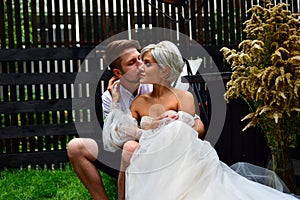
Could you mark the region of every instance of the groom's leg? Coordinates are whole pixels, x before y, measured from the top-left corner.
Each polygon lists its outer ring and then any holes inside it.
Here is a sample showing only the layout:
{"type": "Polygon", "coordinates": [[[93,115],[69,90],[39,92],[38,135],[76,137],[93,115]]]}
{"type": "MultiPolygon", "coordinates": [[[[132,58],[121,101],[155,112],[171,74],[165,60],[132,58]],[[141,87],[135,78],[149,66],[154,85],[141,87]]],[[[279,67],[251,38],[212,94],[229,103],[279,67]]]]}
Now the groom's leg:
{"type": "Polygon", "coordinates": [[[92,139],[86,138],[75,138],[70,141],[68,145],[68,156],[72,166],[75,172],[89,192],[95,200],[99,199],[103,200],[108,199],[106,192],[104,188],[101,176],[94,164],[98,154],[98,146],[96,142],[92,139]]]}

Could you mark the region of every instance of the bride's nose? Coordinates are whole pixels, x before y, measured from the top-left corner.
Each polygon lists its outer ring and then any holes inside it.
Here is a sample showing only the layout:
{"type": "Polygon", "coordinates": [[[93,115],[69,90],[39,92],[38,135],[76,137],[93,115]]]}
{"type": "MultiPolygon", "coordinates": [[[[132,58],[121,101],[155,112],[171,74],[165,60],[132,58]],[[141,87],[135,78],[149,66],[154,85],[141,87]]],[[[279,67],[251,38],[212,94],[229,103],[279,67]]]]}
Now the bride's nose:
{"type": "Polygon", "coordinates": [[[139,67],[144,64],[143,63],[142,59],[139,59],[137,60],[138,66],[139,67]]]}
{"type": "Polygon", "coordinates": [[[138,68],[140,71],[144,71],[144,63],[142,61],[141,66],[140,64],[138,68]]]}

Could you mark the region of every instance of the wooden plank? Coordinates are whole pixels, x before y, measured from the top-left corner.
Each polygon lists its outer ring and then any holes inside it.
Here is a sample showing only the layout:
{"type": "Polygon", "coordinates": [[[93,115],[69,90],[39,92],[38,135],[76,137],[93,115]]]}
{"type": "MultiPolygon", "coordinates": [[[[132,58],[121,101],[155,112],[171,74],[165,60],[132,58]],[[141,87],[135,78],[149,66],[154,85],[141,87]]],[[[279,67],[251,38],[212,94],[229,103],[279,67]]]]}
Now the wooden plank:
{"type": "MultiPolygon", "coordinates": [[[[177,12],[176,14],[176,9],[173,5],[171,11],[171,18],[176,19],[176,18],[177,12]]],[[[171,29],[174,30],[178,29],[177,28],[177,23],[173,22],[172,23],[171,29]]]]}
{"type": "MultiPolygon", "coordinates": [[[[252,7],[253,3],[252,5],[251,1],[247,1],[247,10],[248,10],[252,7]]],[[[253,14],[249,12],[248,12],[247,15],[248,20],[251,16],[253,14]]]]}
{"type": "Polygon", "coordinates": [[[215,43],[216,45],[216,30],[215,15],[215,9],[214,0],[210,0],[210,4],[208,5],[210,5],[209,9],[210,15],[210,44],[214,45],[215,43]]]}
{"type": "MultiPolygon", "coordinates": [[[[42,136],[37,138],[38,142],[37,143],[39,152],[40,150],[41,152],[44,148],[44,146],[50,146],[51,141],[50,140],[50,136],[42,136]],[[46,141],[46,145],[44,145],[44,141],[46,141]]],[[[46,25],[46,16],[47,15],[43,16],[45,14],[43,13],[40,14],[40,19],[42,16],[45,24],[45,25],[40,25],[43,26],[48,27],[48,34],[50,34],[49,31],[53,31],[52,24],[52,8],[50,8],[51,13],[47,17],[50,24],[46,25]]],[[[51,123],[50,116],[50,112],[45,112],[40,115],[42,115],[44,119],[43,122],[39,121],[40,123],[41,124],[46,123],[44,124],[49,124],[51,123]]],[[[46,100],[50,99],[49,94],[49,89],[47,84],[44,84],[42,85],[43,89],[43,99],[46,100]]],[[[44,29],[41,34],[41,38],[42,38],[41,42],[41,46],[44,47],[46,47],[46,33],[44,29]]],[[[48,71],[48,66],[46,61],[42,61],[42,73],[47,73],[48,71]]],[[[44,12],[44,0],[41,0],[43,3],[40,4],[40,9],[44,12]]],[[[52,39],[51,45],[53,45],[53,33],[51,33],[52,39]]],[[[66,7],[64,10],[64,16],[67,9],[66,7]]],[[[52,6],[52,4],[48,5],[46,6],[52,6]]],[[[30,144],[30,141],[29,139],[28,143],[30,144]]],[[[47,148],[48,151],[51,148],[47,148]]],[[[31,139],[32,140],[31,142],[35,142],[31,139]]],[[[67,27],[66,24],[65,27],[67,27]]]]}
{"type": "MultiPolygon", "coordinates": [[[[70,123],[52,124],[37,124],[33,125],[15,126],[1,127],[0,130],[0,139],[24,138],[30,137],[41,136],[55,136],[72,135],[76,135],[78,134],[74,122],[70,123]]],[[[84,128],[85,126],[87,130],[91,130],[91,122],[75,122],[80,126],[84,128]]],[[[92,133],[88,133],[88,131],[87,132],[86,134],[94,134],[92,133]]]]}
{"type": "MultiPolygon", "coordinates": [[[[49,0],[47,0],[47,13],[48,11],[47,18],[48,38],[48,45],[51,49],[54,45],[54,41],[53,26],[53,11],[52,9],[53,1],[49,0]]],[[[46,144],[45,146],[46,150],[50,150],[51,146],[51,136],[43,136],[45,139],[46,144]]],[[[44,84],[43,87],[43,92],[44,90],[46,94],[44,94],[44,99],[50,99],[48,85],[44,84]]],[[[50,112],[45,112],[44,114],[45,116],[45,120],[44,120],[46,124],[50,124],[52,119],[52,117],[50,117],[50,112]]],[[[50,63],[48,62],[46,66],[44,61],[43,64],[43,72],[49,71],[48,70],[48,63],[53,69],[54,63],[54,61],[50,61],[50,63]]],[[[35,143],[34,139],[31,138],[33,137],[29,137],[27,140],[30,145],[32,150],[34,149],[34,143],[35,143]]],[[[39,151],[43,146],[41,143],[41,137],[39,137],[39,151]]],[[[73,4],[74,6],[74,2],[70,2],[73,4]]]]}
{"type": "Polygon", "coordinates": [[[0,155],[0,161],[1,159],[0,165],[0,169],[8,168],[10,169],[14,168],[18,168],[21,166],[26,166],[31,165],[32,167],[36,167],[33,165],[51,164],[55,164],[68,162],[68,159],[66,150],[56,150],[58,151],[37,152],[22,153],[18,153],[4,154],[0,155]]]}
{"type": "Polygon", "coordinates": [[[246,21],[246,6],[245,1],[241,1],[240,6],[241,4],[241,19],[240,26],[243,26],[239,28],[242,29],[242,34],[241,32],[242,37],[241,40],[245,39],[246,37],[246,33],[243,31],[244,27],[243,23],[246,21]]]}
{"type": "MultiPolygon", "coordinates": [[[[230,31],[228,25],[229,27],[228,20],[229,17],[228,12],[228,0],[224,0],[226,1],[223,1],[223,11],[222,9],[223,13],[223,40],[222,44],[229,44],[229,35],[230,31]]],[[[246,2],[251,2],[249,1],[248,1],[246,2]]]]}
{"type": "Polygon", "coordinates": [[[116,35],[115,24],[113,8],[114,6],[113,1],[108,1],[108,9],[109,11],[108,16],[109,14],[108,23],[109,35],[110,37],[114,35],[115,33],[116,35]]]}
{"type": "MultiPolygon", "coordinates": [[[[197,19],[198,23],[198,34],[197,41],[202,45],[204,42],[203,29],[204,24],[203,21],[203,8],[202,8],[198,10],[198,15],[197,19]]],[[[199,4],[201,0],[197,0],[199,1],[197,3],[199,4]]]]}
{"type": "Polygon", "coordinates": [[[130,29],[134,29],[135,27],[135,21],[134,14],[135,16],[134,11],[134,1],[133,0],[129,0],[129,7],[130,21],[130,29]]]}
{"type": "Polygon", "coordinates": [[[88,98],[84,97],[79,99],[78,100],[73,98],[73,103],[72,99],[48,99],[50,100],[21,101],[0,102],[0,107],[1,113],[8,113],[13,114],[11,113],[30,112],[37,112],[58,111],[62,111],[70,109],[72,109],[72,103],[74,107],[82,109],[87,109],[91,108],[92,105],[93,107],[93,101],[95,101],[91,98],[88,98]]]}
{"type": "MultiPolygon", "coordinates": [[[[171,19],[170,21],[166,16],[164,16],[163,21],[164,19],[164,28],[169,29],[171,29],[171,27],[170,27],[172,23],[171,19]]],[[[169,5],[165,3],[164,6],[164,11],[166,14],[166,15],[171,16],[170,13],[170,9],[169,5]]]]}
{"type": "Polygon", "coordinates": [[[91,17],[90,6],[90,1],[85,1],[85,27],[84,29],[86,33],[85,40],[85,45],[92,45],[92,40],[93,40],[91,31],[92,31],[91,17]]]}
{"type": "Polygon", "coordinates": [[[54,46],[54,42],[53,27],[53,12],[52,8],[53,2],[52,0],[47,0],[47,21],[48,37],[48,43],[49,47],[53,47],[54,46]]]}
{"type": "MultiPolygon", "coordinates": [[[[41,12],[40,17],[41,25],[41,29],[43,29],[43,31],[41,31],[41,45],[42,47],[46,47],[47,44],[46,39],[46,33],[45,28],[51,26],[52,28],[52,15],[48,16],[45,15],[45,9],[44,0],[40,0],[40,8],[41,12]],[[46,18],[48,18],[48,23],[49,21],[51,22],[50,26],[49,23],[47,26],[46,22],[46,18]],[[49,20],[50,17],[51,21],[49,20]]],[[[49,144],[48,146],[50,146],[50,143],[49,137],[41,136],[43,137],[37,137],[37,139],[38,151],[42,151],[46,145],[44,145],[44,141],[49,144]]],[[[43,121],[40,119],[38,122],[38,123],[43,124],[49,124],[51,123],[50,118],[50,112],[44,112],[39,115],[43,117],[43,121]]],[[[43,94],[42,95],[44,100],[46,100],[50,99],[49,94],[49,88],[47,84],[44,84],[40,87],[42,87],[43,94]]],[[[46,73],[48,72],[48,68],[47,61],[42,61],[41,63],[42,73],[46,73]]],[[[27,144],[25,145],[30,144],[30,138],[21,138],[29,141],[25,143],[27,144]]],[[[52,5],[48,5],[46,6],[50,6],[52,5]]],[[[26,113],[22,113],[20,114],[24,114],[26,113]]]]}
{"type": "MultiPolygon", "coordinates": [[[[0,85],[5,85],[9,86],[18,85],[23,85],[44,84],[73,84],[75,80],[77,74],[85,74],[82,76],[86,77],[86,82],[84,83],[89,83],[89,77],[94,77],[95,73],[91,72],[63,72],[65,73],[59,72],[53,72],[49,73],[31,73],[21,74],[17,73],[9,74],[0,74],[0,85]]],[[[55,88],[53,88],[54,90],[55,92],[55,88]]]]}
{"type": "Polygon", "coordinates": [[[299,13],[300,12],[299,8],[300,10],[300,2],[298,1],[293,0],[293,3],[290,5],[292,5],[292,9],[293,13],[299,13]]]}
{"type": "Polygon", "coordinates": [[[68,1],[63,1],[63,18],[64,32],[63,34],[64,38],[63,42],[65,47],[69,47],[70,46],[69,29],[69,25],[68,8],[68,1]]]}
{"type": "Polygon", "coordinates": [[[186,23],[188,22],[184,20],[188,19],[191,13],[190,12],[189,6],[185,6],[183,7],[184,19],[183,23],[184,29],[184,34],[188,35],[192,34],[190,32],[189,25],[190,27],[189,23],[186,23]]]}
{"type": "Polygon", "coordinates": [[[15,30],[16,40],[16,44],[17,48],[20,48],[22,45],[22,34],[21,21],[20,6],[20,2],[18,1],[14,1],[15,23],[15,30]]]}
{"type": "Polygon", "coordinates": [[[202,39],[204,39],[203,44],[204,44],[208,45],[209,43],[209,19],[208,8],[209,4],[207,3],[206,2],[203,6],[203,23],[204,31],[203,29],[204,34],[204,38],[202,39]]]}
{"type": "Polygon", "coordinates": [[[5,19],[4,21],[5,17],[4,6],[4,1],[0,1],[0,41],[1,49],[5,49],[6,48],[6,44],[5,29],[5,19]]]}
{"type": "Polygon", "coordinates": [[[8,44],[9,48],[14,48],[14,38],[15,40],[13,29],[14,25],[13,22],[13,18],[12,13],[13,15],[12,6],[12,1],[6,1],[7,9],[7,23],[8,29],[7,27],[8,33],[8,44]]]}
{"type": "MultiPolygon", "coordinates": [[[[123,17],[122,15],[123,19],[124,20],[122,21],[127,23],[122,23],[123,27],[123,29],[124,31],[128,29],[128,24],[127,24],[129,20],[128,17],[128,13],[127,0],[123,0],[123,8],[122,6],[123,10],[123,17]]],[[[118,0],[120,1],[122,0],[118,0]]]]}
{"type": "Polygon", "coordinates": [[[77,42],[76,39],[76,24],[75,9],[75,1],[70,1],[70,8],[71,6],[70,10],[71,9],[70,13],[71,17],[70,15],[71,31],[71,46],[74,47],[75,47],[77,42]]]}
{"type": "Polygon", "coordinates": [[[236,31],[235,36],[236,34],[236,44],[239,44],[240,43],[242,39],[241,38],[242,29],[241,14],[241,5],[240,0],[235,0],[235,15],[236,27],[236,31]]]}
{"type": "Polygon", "coordinates": [[[217,21],[217,44],[222,44],[222,35],[223,37],[222,28],[223,30],[222,26],[223,22],[222,24],[222,12],[221,1],[217,1],[216,9],[217,21]]]}
{"type": "MultiPolygon", "coordinates": [[[[57,48],[28,48],[24,49],[20,48],[4,49],[0,49],[0,61],[28,61],[49,60],[66,60],[79,59],[83,59],[95,48],[93,47],[69,48],[59,47],[57,48]]],[[[97,57],[99,57],[103,55],[100,53],[96,53],[97,57]]],[[[97,48],[100,49],[102,48],[97,48]]]]}
{"type": "Polygon", "coordinates": [[[93,18],[93,30],[94,30],[93,32],[94,44],[98,44],[100,42],[100,38],[99,33],[102,31],[99,28],[99,22],[98,9],[98,5],[97,1],[92,1],[93,18]]]}
{"type": "MultiPolygon", "coordinates": [[[[9,35],[8,42],[8,47],[13,49],[16,45],[15,44],[15,40],[16,38],[14,34],[14,30],[15,26],[13,18],[14,18],[13,13],[13,8],[12,1],[8,1],[7,4],[7,8],[8,28],[8,37],[9,35]]],[[[6,148],[7,152],[13,153],[18,152],[18,143],[17,139],[11,139],[8,141],[6,141],[6,148]]],[[[7,92],[8,98],[9,100],[16,101],[17,97],[16,86],[8,86],[7,88],[9,92],[8,94],[7,92]]],[[[10,115],[6,115],[7,124],[11,125],[9,126],[14,126],[18,124],[18,116],[15,114],[8,114],[10,115]]],[[[8,73],[15,73],[16,71],[16,67],[14,62],[9,62],[7,63],[8,67],[8,73]]]]}
{"type": "MultiPolygon", "coordinates": [[[[32,146],[34,146],[34,148],[39,150],[43,149],[43,139],[42,137],[39,137],[31,139],[36,142],[32,143],[32,146]]],[[[43,99],[41,98],[42,94],[41,93],[41,89],[40,84],[34,84],[35,100],[39,100],[43,99]]],[[[36,115],[35,122],[37,124],[42,124],[42,121],[43,113],[38,111],[34,114],[36,115]]],[[[34,61],[33,64],[34,72],[36,73],[40,72],[40,65],[38,61],[34,61]]]]}
{"type": "Polygon", "coordinates": [[[235,35],[236,26],[234,18],[234,15],[236,11],[234,8],[233,10],[234,6],[234,0],[229,0],[229,21],[230,35],[229,33],[230,39],[230,44],[236,44],[236,33],[235,35]]]}
{"type": "MultiPolygon", "coordinates": [[[[39,5],[40,15],[39,13],[40,25],[40,34],[41,42],[40,40],[41,47],[46,47],[46,22],[45,7],[44,0],[40,0],[39,5]]],[[[46,113],[41,113],[37,114],[38,120],[37,118],[37,123],[39,124],[46,123],[50,123],[49,114],[49,112],[44,112],[46,113]],[[43,117],[43,121],[42,119],[43,117]]],[[[42,91],[43,93],[41,94],[42,98],[46,100],[49,99],[48,90],[48,85],[42,85],[42,91]]],[[[43,148],[44,144],[44,137],[38,137],[37,140],[38,140],[37,143],[38,149],[40,152],[43,148]]],[[[40,70],[42,70],[39,72],[47,72],[47,65],[46,61],[42,61],[42,66],[40,70]]]]}
{"type": "Polygon", "coordinates": [[[101,36],[101,40],[104,41],[108,36],[107,29],[106,25],[107,26],[105,8],[105,0],[100,0],[101,12],[101,31],[102,29],[101,34],[102,32],[101,36]]]}
{"type": "Polygon", "coordinates": [[[62,44],[61,25],[60,27],[61,23],[60,10],[60,1],[54,1],[54,7],[55,11],[54,9],[55,18],[54,16],[55,22],[55,40],[54,45],[55,43],[57,47],[61,47],[62,45],[62,44]]]}
{"type": "MultiPolygon", "coordinates": [[[[21,17],[21,9],[20,11],[21,6],[19,1],[14,1],[15,21],[15,28],[16,42],[16,46],[17,48],[21,48],[23,44],[22,43],[22,27],[21,23],[23,19],[21,17]]],[[[24,86],[16,86],[15,89],[16,99],[20,99],[21,101],[25,100],[25,91],[24,86]]],[[[15,119],[14,123],[18,123],[25,124],[26,120],[26,118],[25,113],[23,113],[19,115],[19,119],[17,119],[18,117],[14,115],[12,115],[15,119]]],[[[12,141],[12,146],[13,152],[20,152],[19,144],[18,140],[14,139],[12,141]]],[[[18,72],[22,73],[24,70],[23,66],[21,62],[15,62],[15,67],[18,72]]],[[[26,139],[22,138],[22,151],[24,152],[27,150],[26,139]]]]}
{"type": "Polygon", "coordinates": [[[149,27],[150,21],[151,20],[149,12],[149,7],[148,0],[143,0],[144,2],[144,21],[143,21],[145,25],[145,27],[149,27]]]}
{"type": "Polygon", "coordinates": [[[156,7],[154,7],[156,4],[157,1],[155,0],[151,0],[151,4],[154,5],[154,6],[151,6],[151,22],[153,27],[157,27],[157,23],[158,25],[157,20],[157,15],[158,11],[154,8],[156,7]]]}
{"type": "Polygon", "coordinates": [[[40,34],[39,32],[40,36],[40,41],[41,47],[45,47],[46,45],[46,30],[45,32],[46,28],[45,11],[45,7],[44,0],[39,0],[39,20],[40,34]]]}
{"type": "Polygon", "coordinates": [[[135,21],[138,28],[141,28],[144,21],[142,17],[142,13],[141,9],[142,11],[141,4],[141,0],[140,1],[136,1],[135,3],[135,7],[137,12],[136,13],[135,19],[136,19],[135,21]]]}
{"type": "MultiPolygon", "coordinates": [[[[196,24],[196,20],[194,16],[191,16],[191,31],[190,35],[191,34],[193,39],[196,40],[197,40],[196,35],[197,26],[196,24]]],[[[197,1],[190,1],[190,5],[191,13],[192,15],[195,11],[196,13],[197,6],[196,8],[195,2],[197,1]]],[[[172,17],[173,15],[173,8],[172,10],[172,17]]]]}
{"type": "Polygon", "coordinates": [[[82,30],[80,31],[79,32],[79,40],[80,46],[84,46],[85,41],[84,32],[85,29],[83,19],[83,11],[82,0],[78,0],[77,3],[78,12],[77,15],[78,13],[79,26],[79,30],[82,30]]]}
{"type": "Polygon", "coordinates": [[[31,17],[31,24],[32,28],[30,32],[32,36],[33,40],[31,48],[32,47],[38,47],[38,40],[37,35],[38,37],[37,31],[38,27],[37,26],[37,14],[36,1],[32,1],[30,2],[31,8],[31,12],[32,10],[31,17]]]}

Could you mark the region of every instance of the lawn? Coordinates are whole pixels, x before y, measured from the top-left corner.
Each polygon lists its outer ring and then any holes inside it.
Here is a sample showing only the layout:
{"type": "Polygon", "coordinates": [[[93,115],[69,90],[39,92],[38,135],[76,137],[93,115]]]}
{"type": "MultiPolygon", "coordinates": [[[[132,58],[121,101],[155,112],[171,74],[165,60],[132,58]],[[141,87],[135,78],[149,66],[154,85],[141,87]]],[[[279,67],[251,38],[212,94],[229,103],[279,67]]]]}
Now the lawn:
{"type": "MultiPolygon", "coordinates": [[[[73,170],[68,164],[63,170],[48,170],[44,169],[32,170],[25,169],[21,170],[16,170],[10,171],[6,170],[0,172],[0,199],[13,200],[41,200],[45,199],[64,200],[88,200],[92,198],[84,186],[83,186],[73,170]]],[[[105,174],[101,172],[106,191],[111,200],[117,199],[117,193],[116,180],[105,174]]]]}

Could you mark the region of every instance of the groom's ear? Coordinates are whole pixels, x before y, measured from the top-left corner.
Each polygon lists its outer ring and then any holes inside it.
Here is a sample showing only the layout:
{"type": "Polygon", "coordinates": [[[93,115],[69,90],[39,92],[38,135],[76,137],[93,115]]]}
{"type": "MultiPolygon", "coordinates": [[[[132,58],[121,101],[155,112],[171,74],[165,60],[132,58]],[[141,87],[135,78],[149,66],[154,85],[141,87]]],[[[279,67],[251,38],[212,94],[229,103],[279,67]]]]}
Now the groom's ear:
{"type": "Polygon", "coordinates": [[[122,76],[122,72],[121,74],[120,70],[115,68],[114,70],[113,68],[113,71],[114,75],[118,77],[119,78],[123,77],[122,76]]]}

